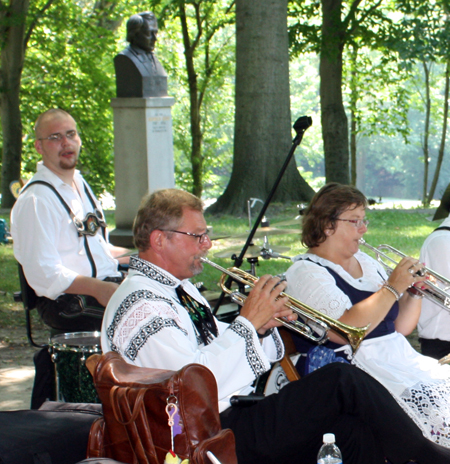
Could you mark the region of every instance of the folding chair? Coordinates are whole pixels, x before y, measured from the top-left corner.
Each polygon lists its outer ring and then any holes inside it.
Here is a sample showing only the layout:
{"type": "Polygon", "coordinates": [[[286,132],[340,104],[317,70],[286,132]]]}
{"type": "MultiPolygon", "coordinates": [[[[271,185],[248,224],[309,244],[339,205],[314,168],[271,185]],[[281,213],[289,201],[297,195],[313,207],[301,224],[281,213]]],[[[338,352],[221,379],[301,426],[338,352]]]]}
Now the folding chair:
{"type": "Polygon", "coordinates": [[[34,341],[32,336],[31,311],[36,308],[37,296],[33,289],[31,288],[26,279],[24,274],[23,269],[20,263],[18,263],[18,269],[20,286],[21,290],[14,293],[14,301],[18,302],[22,302],[24,307],[26,320],[26,328],[27,336],[29,343],[33,346],[41,348],[47,345],[43,344],[39,344],[34,341]]]}
{"type": "Polygon", "coordinates": [[[290,332],[286,329],[281,326],[278,330],[285,346],[285,354],[283,358],[280,362],[280,364],[284,371],[289,381],[299,380],[301,377],[293,363],[290,356],[296,353],[297,351],[290,332]]]}

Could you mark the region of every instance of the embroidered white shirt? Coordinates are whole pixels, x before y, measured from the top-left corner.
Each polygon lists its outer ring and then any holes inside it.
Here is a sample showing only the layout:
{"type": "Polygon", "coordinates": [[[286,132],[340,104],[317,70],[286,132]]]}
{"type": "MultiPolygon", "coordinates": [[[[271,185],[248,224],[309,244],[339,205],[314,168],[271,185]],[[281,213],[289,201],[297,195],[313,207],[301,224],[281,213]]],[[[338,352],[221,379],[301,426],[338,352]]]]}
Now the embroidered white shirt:
{"type": "Polygon", "coordinates": [[[189,280],[180,281],[162,269],[142,259],[132,256],[130,260],[130,269],[127,277],[112,297],[106,309],[103,321],[101,338],[102,352],[115,351],[122,355],[127,362],[138,366],[162,369],[177,370],[190,363],[200,363],[212,371],[217,381],[219,398],[219,410],[223,410],[230,406],[229,399],[233,394],[247,394],[252,391],[251,385],[257,377],[270,369],[271,363],[281,359],[284,354],[284,347],[277,330],[260,344],[255,328],[246,318],[238,316],[233,323],[227,324],[216,320],[219,334],[208,346],[202,343],[186,309],[179,303],[175,288],[179,285],[193,298],[205,305],[209,305],[189,280]]]}

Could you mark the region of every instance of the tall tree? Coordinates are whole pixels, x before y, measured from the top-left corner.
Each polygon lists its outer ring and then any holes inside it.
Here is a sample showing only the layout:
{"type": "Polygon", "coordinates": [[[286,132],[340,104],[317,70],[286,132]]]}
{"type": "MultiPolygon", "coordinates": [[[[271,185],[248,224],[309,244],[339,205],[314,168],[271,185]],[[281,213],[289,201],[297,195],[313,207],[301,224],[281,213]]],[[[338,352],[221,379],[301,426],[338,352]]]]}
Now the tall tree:
{"type": "Polygon", "coordinates": [[[201,197],[203,189],[206,158],[203,145],[206,113],[209,105],[205,103],[208,98],[208,93],[212,92],[217,81],[223,69],[227,67],[227,55],[226,50],[230,44],[231,38],[227,32],[227,26],[234,23],[234,0],[215,1],[211,0],[173,0],[166,2],[159,0],[152,0],[151,6],[159,10],[158,17],[163,28],[174,27],[173,19],[178,19],[184,58],[184,73],[183,80],[187,85],[189,100],[189,114],[190,136],[189,158],[192,177],[192,193],[201,197]]]}
{"type": "Polygon", "coordinates": [[[32,123],[39,113],[51,107],[61,107],[73,114],[82,132],[84,150],[81,155],[79,166],[98,193],[114,190],[112,159],[112,120],[109,103],[114,94],[114,77],[111,59],[116,51],[116,39],[114,33],[122,20],[117,3],[104,0],[88,1],[81,4],[69,2],[59,4],[57,8],[50,8],[55,0],[31,2],[28,9],[24,8],[25,1],[21,5],[22,9],[17,13],[19,1],[14,0],[9,7],[2,8],[2,64],[1,68],[2,86],[0,92],[3,142],[2,185],[2,206],[11,206],[14,200],[9,190],[10,181],[19,179],[22,160],[22,171],[35,172],[38,157],[33,147],[32,123]],[[14,3],[16,8],[15,13],[11,12],[14,3]]]}
{"type": "MultiPolygon", "coordinates": [[[[287,27],[287,0],[262,0],[258,2],[251,0],[236,0],[236,105],[233,168],[230,181],[224,193],[209,209],[212,213],[223,213],[238,214],[245,211],[248,198],[255,197],[265,199],[271,190],[290,148],[292,139],[290,106],[288,38],[287,27]]],[[[309,201],[314,192],[301,177],[292,158],[285,173],[274,198],[279,201],[309,201]]]]}
{"type": "Polygon", "coordinates": [[[54,0],[48,0],[39,10],[35,11],[33,17],[28,18],[29,6],[29,0],[10,0],[9,3],[0,0],[0,35],[1,39],[0,52],[0,117],[3,135],[3,151],[1,177],[2,208],[11,207],[15,200],[9,188],[10,183],[20,177],[22,142],[22,126],[20,104],[20,98],[21,78],[27,44],[31,34],[40,16],[50,7],[54,0]]]}
{"type": "Polygon", "coordinates": [[[427,206],[433,198],[438,180],[444,154],[447,128],[448,102],[449,93],[448,84],[448,56],[450,41],[450,23],[448,19],[448,14],[450,7],[448,0],[440,0],[433,2],[422,2],[418,0],[397,0],[399,10],[405,14],[399,36],[404,39],[398,45],[399,52],[405,61],[413,63],[420,63],[423,69],[424,93],[421,97],[425,113],[422,146],[424,165],[422,202],[427,206]],[[444,65],[444,98],[442,106],[443,120],[441,132],[441,140],[436,161],[435,171],[430,189],[428,188],[430,163],[431,159],[430,138],[433,132],[432,118],[436,116],[436,112],[432,108],[436,106],[432,100],[432,93],[431,70],[435,64],[444,65]]]}

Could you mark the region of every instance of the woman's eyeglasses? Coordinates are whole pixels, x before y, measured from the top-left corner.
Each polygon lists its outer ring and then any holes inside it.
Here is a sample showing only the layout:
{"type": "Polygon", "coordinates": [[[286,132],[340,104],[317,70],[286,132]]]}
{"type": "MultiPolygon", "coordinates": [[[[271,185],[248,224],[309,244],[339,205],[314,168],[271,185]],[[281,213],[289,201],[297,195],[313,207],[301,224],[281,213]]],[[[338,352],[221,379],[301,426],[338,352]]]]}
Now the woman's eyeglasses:
{"type": "Polygon", "coordinates": [[[353,224],[355,227],[356,228],[360,228],[363,226],[368,227],[369,223],[369,220],[365,219],[342,219],[338,218],[335,220],[349,222],[353,224]]]}

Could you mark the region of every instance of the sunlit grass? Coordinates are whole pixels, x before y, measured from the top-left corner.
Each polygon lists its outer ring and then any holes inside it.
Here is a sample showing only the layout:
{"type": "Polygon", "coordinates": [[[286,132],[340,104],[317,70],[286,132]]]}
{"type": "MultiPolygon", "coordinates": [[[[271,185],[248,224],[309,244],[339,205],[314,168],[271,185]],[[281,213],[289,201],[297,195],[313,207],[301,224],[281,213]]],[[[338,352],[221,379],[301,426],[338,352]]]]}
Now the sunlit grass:
{"type": "MultiPolygon", "coordinates": [[[[411,256],[418,257],[422,243],[431,231],[438,227],[439,223],[429,222],[432,212],[418,209],[404,210],[395,209],[391,210],[377,210],[368,210],[367,217],[370,221],[369,228],[365,238],[368,243],[374,246],[381,244],[388,244],[411,256]]],[[[14,325],[14,321],[22,317],[23,313],[21,305],[13,301],[13,292],[19,290],[19,284],[17,272],[17,265],[13,255],[12,245],[0,245],[0,252],[1,265],[0,270],[0,326],[7,326],[14,325]]],[[[249,228],[248,216],[244,215],[237,217],[226,216],[218,217],[205,214],[208,225],[212,226],[214,235],[230,235],[227,239],[215,240],[209,254],[210,259],[225,268],[231,267],[235,262],[231,259],[232,252],[228,258],[218,258],[214,256],[217,252],[230,249],[238,255],[245,242],[245,238],[234,238],[239,234],[248,234],[249,228]]],[[[305,251],[300,242],[300,225],[294,222],[290,225],[284,225],[277,228],[298,230],[296,234],[280,235],[273,235],[268,238],[270,246],[287,246],[290,250],[281,254],[292,257],[305,251]]],[[[297,205],[286,205],[274,204],[269,206],[266,215],[269,219],[271,227],[277,227],[277,223],[294,220],[298,214],[297,205]]],[[[258,276],[267,273],[275,275],[284,273],[290,265],[290,261],[285,259],[274,259],[266,260],[259,258],[256,270],[258,276]]],[[[205,287],[212,291],[219,291],[217,283],[220,277],[220,272],[212,267],[205,265],[203,273],[193,279],[194,282],[203,282],[205,287]]],[[[114,211],[106,211],[106,218],[109,228],[114,229],[114,211]]],[[[250,271],[250,263],[245,259],[240,269],[250,271]]],[[[255,245],[262,246],[263,241],[262,237],[254,240],[255,245]]],[[[9,225],[9,215],[0,215],[7,220],[9,225]]],[[[257,217],[257,213],[253,213],[253,222],[257,217]]]]}

